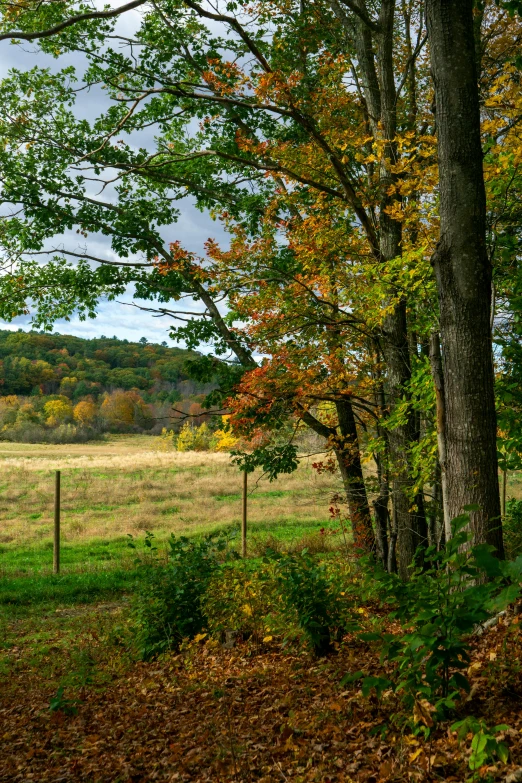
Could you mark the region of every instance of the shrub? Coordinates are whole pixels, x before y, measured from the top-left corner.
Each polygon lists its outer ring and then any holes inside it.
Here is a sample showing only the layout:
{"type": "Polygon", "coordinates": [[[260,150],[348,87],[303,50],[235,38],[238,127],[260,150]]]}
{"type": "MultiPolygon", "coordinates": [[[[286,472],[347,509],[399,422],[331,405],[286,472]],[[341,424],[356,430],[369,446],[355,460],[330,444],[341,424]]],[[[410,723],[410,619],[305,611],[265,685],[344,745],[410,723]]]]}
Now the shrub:
{"type": "Polygon", "coordinates": [[[498,561],[492,554],[492,547],[485,545],[470,546],[471,534],[463,529],[469,525],[469,516],[463,515],[452,522],[454,535],[443,551],[437,552],[433,546],[424,552],[423,567],[414,569],[409,582],[402,582],[397,575],[373,571],[369,579],[378,579],[382,603],[396,605],[390,616],[402,625],[402,634],[361,634],[364,641],[379,641],[382,645],[384,658],[395,665],[395,672],[391,682],[386,682],[401,696],[406,707],[413,712],[413,723],[422,724],[428,728],[448,711],[454,708],[462,690],[469,691],[469,684],[464,672],[469,663],[470,633],[493,613],[504,608],[518,596],[522,557],[513,563],[498,561]],[[511,577],[515,583],[505,585],[511,577]]]}
{"type": "Polygon", "coordinates": [[[509,754],[508,748],[506,744],[498,741],[495,735],[510,728],[506,725],[498,725],[490,729],[483,720],[478,720],[474,717],[470,716],[452,725],[451,730],[457,732],[459,744],[471,734],[472,735],[471,750],[468,763],[470,770],[476,773],[487,761],[492,760],[496,757],[503,763],[507,763],[509,754]]]}
{"type": "Polygon", "coordinates": [[[162,451],[170,451],[175,449],[176,438],[176,434],[173,430],[169,430],[165,427],[163,427],[160,435],[157,439],[158,449],[162,451]]]}
{"type": "Polygon", "coordinates": [[[331,652],[335,631],[343,625],[342,614],[338,598],[338,593],[329,577],[326,563],[320,561],[304,549],[300,554],[280,554],[272,551],[270,558],[273,564],[275,580],[283,610],[287,615],[289,620],[295,622],[304,634],[309,646],[317,656],[323,656],[331,652]]]}
{"type": "Polygon", "coordinates": [[[190,451],[194,449],[194,429],[189,422],[185,422],[178,435],[176,442],[176,449],[181,452],[190,451]]]}
{"type": "Polygon", "coordinates": [[[245,638],[253,637],[256,642],[260,642],[268,631],[267,617],[274,609],[276,599],[273,582],[264,570],[244,560],[234,564],[227,564],[212,576],[203,601],[205,614],[208,618],[208,628],[211,633],[222,638],[227,631],[233,631],[245,638]]]}
{"type": "Polygon", "coordinates": [[[218,429],[214,432],[211,442],[211,447],[213,451],[224,452],[228,452],[237,446],[239,442],[237,437],[235,437],[228,422],[230,417],[229,415],[223,415],[221,418],[223,427],[218,429]]]}
{"type": "Polygon", "coordinates": [[[176,442],[176,449],[181,452],[192,451],[206,451],[210,449],[213,436],[207,424],[203,423],[199,427],[195,427],[189,422],[185,422],[178,435],[176,442]]]}
{"type": "Polygon", "coordinates": [[[508,557],[512,558],[522,553],[522,500],[510,499],[506,505],[506,516],[503,522],[503,531],[506,554],[508,557]]]}
{"type": "Polygon", "coordinates": [[[212,434],[207,424],[208,423],[203,422],[199,427],[195,429],[194,434],[193,449],[196,451],[205,451],[209,450],[212,434]]]}
{"type": "MultiPolygon", "coordinates": [[[[140,657],[146,661],[169,649],[178,649],[184,638],[192,638],[204,630],[207,622],[202,600],[211,578],[220,567],[220,561],[227,549],[227,540],[222,536],[210,536],[198,541],[172,535],[170,539],[167,563],[162,565],[153,557],[143,566],[144,577],[134,603],[133,615],[136,632],[136,640],[140,657]]],[[[153,556],[154,549],[151,543],[152,535],[148,534],[146,540],[147,547],[153,556]]]]}
{"type": "Polygon", "coordinates": [[[101,438],[100,433],[96,430],[84,428],[79,428],[71,424],[64,424],[51,428],[28,422],[22,424],[18,424],[14,427],[2,430],[0,437],[3,440],[25,443],[49,443],[56,444],[81,443],[101,438]]]}

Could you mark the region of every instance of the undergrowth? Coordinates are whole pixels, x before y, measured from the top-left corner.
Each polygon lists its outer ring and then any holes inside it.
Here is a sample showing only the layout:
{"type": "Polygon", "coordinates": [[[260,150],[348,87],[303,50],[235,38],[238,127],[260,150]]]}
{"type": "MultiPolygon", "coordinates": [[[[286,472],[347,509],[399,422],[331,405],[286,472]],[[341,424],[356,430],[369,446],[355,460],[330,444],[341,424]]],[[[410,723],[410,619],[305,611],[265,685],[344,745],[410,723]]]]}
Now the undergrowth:
{"type": "Polygon", "coordinates": [[[252,639],[258,646],[279,638],[283,647],[304,642],[316,658],[332,654],[347,633],[359,644],[368,644],[380,650],[383,672],[379,676],[361,671],[345,673],[341,685],[360,682],[363,696],[380,699],[392,693],[397,708],[388,718],[402,731],[406,729],[427,739],[437,726],[451,719],[460,740],[471,737],[469,766],[474,775],[487,759],[507,759],[507,748],[496,736],[508,727],[487,725],[482,718],[462,713],[471,687],[467,674],[475,630],[492,615],[505,609],[519,597],[522,574],[522,556],[513,562],[500,562],[487,545],[472,546],[467,514],[453,521],[453,537],[440,552],[434,546],[418,554],[408,582],[382,570],[372,560],[355,560],[307,551],[285,552],[266,549],[262,560],[233,562],[227,539],[210,537],[199,542],[172,538],[166,562],[157,562],[150,534],[146,540],[145,568],[147,573],[135,602],[136,638],[140,656],[148,660],[169,649],[179,649],[184,640],[211,638],[226,643],[235,638],[252,639]],[[380,608],[380,612],[371,614],[363,605],[380,608]]]}

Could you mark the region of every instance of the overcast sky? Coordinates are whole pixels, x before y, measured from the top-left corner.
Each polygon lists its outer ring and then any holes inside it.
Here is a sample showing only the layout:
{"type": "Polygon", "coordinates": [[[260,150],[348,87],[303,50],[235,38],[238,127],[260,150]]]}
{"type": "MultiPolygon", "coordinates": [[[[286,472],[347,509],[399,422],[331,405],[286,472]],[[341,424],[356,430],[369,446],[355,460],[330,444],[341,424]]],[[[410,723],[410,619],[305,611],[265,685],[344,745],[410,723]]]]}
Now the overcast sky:
{"type": "MultiPolygon", "coordinates": [[[[69,321],[58,320],[55,325],[55,331],[82,337],[115,336],[135,341],[144,336],[151,342],[161,342],[166,339],[169,344],[174,344],[168,337],[169,319],[155,317],[132,306],[133,299],[130,291],[122,300],[122,304],[101,302],[98,318],[81,322],[76,316],[69,321]]],[[[226,245],[226,237],[220,225],[194,207],[192,202],[188,199],[176,204],[181,213],[178,223],[162,231],[168,241],[178,240],[186,249],[203,254],[205,240],[212,237],[226,245]]],[[[35,66],[59,69],[72,64],[81,72],[83,65],[83,56],[70,54],[56,60],[44,54],[31,44],[13,45],[6,41],[0,41],[0,77],[5,77],[11,68],[28,69],[35,66]]],[[[77,113],[91,119],[100,112],[102,103],[108,100],[101,90],[80,93],[77,100],[77,113]]],[[[101,235],[81,241],[89,254],[114,258],[109,240],[101,235]]],[[[136,30],[140,19],[138,11],[132,11],[119,18],[117,31],[128,35],[136,30]]],[[[30,317],[23,316],[8,324],[0,319],[0,328],[15,330],[20,328],[30,330],[30,317]]],[[[187,300],[183,306],[188,310],[201,310],[201,305],[187,300]]],[[[61,243],[70,250],[79,250],[66,239],[61,243]]],[[[114,8],[122,3],[110,3],[114,8]]],[[[143,306],[151,306],[144,301],[143,306]]],[[[151,141],[154,133],[152,128],[151,141]]]]}

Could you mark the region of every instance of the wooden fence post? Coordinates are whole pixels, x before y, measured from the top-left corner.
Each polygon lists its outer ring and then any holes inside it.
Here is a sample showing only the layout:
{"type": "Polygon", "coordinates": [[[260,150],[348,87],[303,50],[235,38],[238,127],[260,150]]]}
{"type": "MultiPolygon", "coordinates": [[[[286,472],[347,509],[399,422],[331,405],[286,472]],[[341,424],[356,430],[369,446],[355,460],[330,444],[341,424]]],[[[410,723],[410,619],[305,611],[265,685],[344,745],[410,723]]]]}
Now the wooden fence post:
{"type": "Polygon", "coordinates": [[[59,574],[60,570],[60,476],[61,478],[60,470],[56,470],[55,475],[55,493],[54,516],[54,536],[53,559],[53,570],[54,574],[59,574]]]}
{"type": "Polygon", "coordinates": [[[243,483],[242,506],[242,520],[241,533],[242,553],[242,557],[246,559],[247,553],[247,478],[248,474],[245,469],[243,472],[243,483]]]}

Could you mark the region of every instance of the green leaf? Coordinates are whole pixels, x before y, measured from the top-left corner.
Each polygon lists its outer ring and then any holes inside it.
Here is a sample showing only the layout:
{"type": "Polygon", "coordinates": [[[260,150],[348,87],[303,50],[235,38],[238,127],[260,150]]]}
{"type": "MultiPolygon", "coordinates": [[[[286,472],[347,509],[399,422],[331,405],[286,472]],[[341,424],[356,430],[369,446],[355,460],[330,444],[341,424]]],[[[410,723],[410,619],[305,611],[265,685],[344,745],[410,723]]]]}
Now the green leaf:
{"type": "Polygon", "coordinates": [[[343,686],[350,684],[359,680],[366,676],[363,671],[359,671],[354,673],[347,673],[342,677],[340,681],[340,685],[343,686]]]}
{"type": "Polygon", "coordinates": [[[462,531],[470,523],[470,519],[468,514],[463,514],[454,518],[451,522],[452,536],[456,537],[458,533],[462,531]]]}
{"type": "Polygon", "coordinates": [[[362,685],[362,694],[366,699],[370,694],[372,689],[374,688],[379,699],[384,691],[391,687],[392,684],[390,680],[386,678],[371,676],[369,676],[364,678],[362,685]]]}
{"type": "Polygon", "coordinates": [[[473,752],[478,755],[482,753],[486,747],[488,740],[487,736],[482,730],[473,736],[471,747],[473,752]]]}
{"type": "Polygon", "coordinates": [[[500,761],[505,764],[507,763],[509,756],[509,749],[505,743],[497,743],[496,754],[500,761]]]}
{"type": "Polygon", "coordinates": [[[485,544],[481,544],[473,547],[472,552],[477,567],[487,574],[488,578],[495,578],[502,575],[502,573],[498,559],[492,554],[493,548],[485,544]]]}
{"type": "Polygon", "coordinates": [[[486,605],[487,609],[492,612],[497,613],[505,610],[506,608],[517,600],[520,594],[521,590],[520,586],[516,584],[512,584],[505,588],[496,596],[488,601],[486,605]]]}

